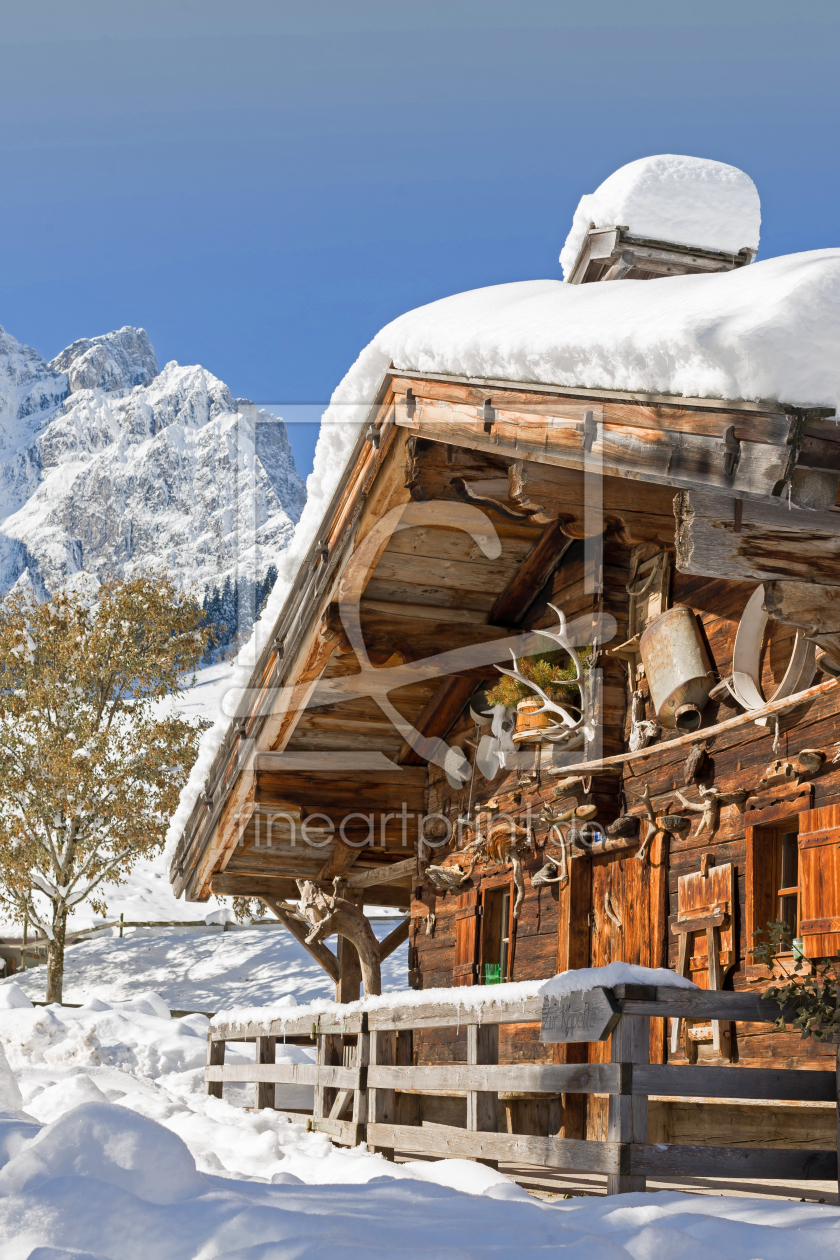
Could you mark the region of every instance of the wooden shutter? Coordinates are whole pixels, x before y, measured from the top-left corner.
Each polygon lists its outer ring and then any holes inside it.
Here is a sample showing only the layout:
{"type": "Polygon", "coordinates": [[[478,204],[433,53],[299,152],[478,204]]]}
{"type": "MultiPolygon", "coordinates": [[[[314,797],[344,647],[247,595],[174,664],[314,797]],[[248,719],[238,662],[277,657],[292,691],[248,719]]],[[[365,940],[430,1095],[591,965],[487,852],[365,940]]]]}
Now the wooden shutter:
{"type": "Polygon", "coordinates": [[[833,957],[840,949],[840,807],[836,805],[804,812],[800,817],[799,852],[799,898],[800,934],[804,941],[804,954],[806,958],[820,958],[833,957]]]}
{"type": "Polygon", "coordinates": [[[477,973],[478,932],[480,911],[478,890],[459,895],[455,919],[455,962],[453,970],[453,986],[475,985],[477,973]]]}

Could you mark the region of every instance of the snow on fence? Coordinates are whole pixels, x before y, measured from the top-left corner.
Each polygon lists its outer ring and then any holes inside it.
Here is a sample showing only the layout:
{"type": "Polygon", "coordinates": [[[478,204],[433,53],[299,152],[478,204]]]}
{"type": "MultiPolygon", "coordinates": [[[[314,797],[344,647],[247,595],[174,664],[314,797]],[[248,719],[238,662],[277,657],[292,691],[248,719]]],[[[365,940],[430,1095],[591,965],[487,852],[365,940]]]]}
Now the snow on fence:
{"type": "MultiPolygon", "coordinates": [[[[840,1074],[828,1071],[649,1064],[650,1018],[657,1017],[773,1023],[779,1017],[779,1006],[752,993],[712,992],[687,988],[623,985],[554,997],[532,997],[466,1007],[455,990],[451,1000],[408,1005],[321,1015],[289,1013],[262,1023],[217,1023],[210,1028],[205,1076],[207,1092],[221,1098],[224,1083],[255,1083],[257,1108],[274,1106],[274,1084],[314,1085],[314,1106],[306,1127],[329,1135],[336,1144],[353,1145],[363,1142],[393,1158],[393,1152],[523,1163],[566,1172],[607,1174],[609,1194],[645,1190],[647,1176],[837,1180],[837,1151],[647,1144],[648,1096],[837,1102],[840,1074]],[[497,1096],[500,1091],[609,1095],[607,1140],[595,1141],[497,1132],[497,1096]],[[610,1063],[562,1064],[498,1064],[499,1025],[540,1023],[543,1042],[610,1041],[610,1063]],[[466,1095],[466,1128],[437,1124],[404,1124],[395,1124],[396,1092],[466,1095]],[[416,1066],[413,1038],[416,1029],[467,1029],[467,1062],[416,1066]],[[275,1064],[276,1041],[317,1042],[316,1064],[275,1064]],[[255,1063],[224,1065],[227,1041],[256,1041],[255,1063]]],[[[302,1113],[287,1113],[301,1123],[302,1113]]]]}

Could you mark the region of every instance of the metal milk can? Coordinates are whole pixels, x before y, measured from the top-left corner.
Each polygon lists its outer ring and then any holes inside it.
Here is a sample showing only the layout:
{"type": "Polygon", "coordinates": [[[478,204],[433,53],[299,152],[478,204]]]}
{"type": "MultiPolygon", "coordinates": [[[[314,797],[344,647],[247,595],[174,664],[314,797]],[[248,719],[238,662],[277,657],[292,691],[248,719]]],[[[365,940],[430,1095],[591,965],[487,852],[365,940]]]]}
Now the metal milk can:
{"type": "Polygon", "coordinates": [[[658,722],[664,727],[687,733],[698,729],[701,722],[701,710],[705,705],[715,681],[697,620],[691,609],[676,605],[653,620],[641,636],[639,648],[658,722]]]}

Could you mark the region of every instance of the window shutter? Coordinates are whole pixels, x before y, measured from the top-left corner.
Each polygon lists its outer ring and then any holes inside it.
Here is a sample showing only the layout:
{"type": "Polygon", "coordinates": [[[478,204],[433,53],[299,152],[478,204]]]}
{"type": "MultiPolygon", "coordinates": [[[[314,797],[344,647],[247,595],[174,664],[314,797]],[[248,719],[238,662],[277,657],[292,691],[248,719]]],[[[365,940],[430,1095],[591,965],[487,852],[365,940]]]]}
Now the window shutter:
{"type": "Polygon", "coordinates": [[[478,890],[459,895],[455,919],[455,962],[453,970],[453,986],[473,985],[476,983],[479,915],[478,890]]]}
{"type": "Polygon", "coordinates": [[[804,812],[800,817],[799,852],[799,881],[800,933],[804,941],[804,956],[809,959],[832,957],[840,951],[840,807],[836,805],[804,812]]]}

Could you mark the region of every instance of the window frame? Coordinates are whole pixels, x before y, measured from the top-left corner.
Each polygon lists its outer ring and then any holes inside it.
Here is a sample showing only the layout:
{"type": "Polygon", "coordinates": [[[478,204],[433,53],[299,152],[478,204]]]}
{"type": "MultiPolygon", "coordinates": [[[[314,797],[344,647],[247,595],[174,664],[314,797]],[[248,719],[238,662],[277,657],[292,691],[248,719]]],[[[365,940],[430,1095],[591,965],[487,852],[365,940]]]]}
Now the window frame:
{"type": "Polygon", "coordinates": [[[478,984],[485,984],[485,968],[487,964],[500,966],[499,982],[504,983],[509,980],[512,972],[514,947],[512,878],[494,882],[482,888],[481,901],[482,905],[478,973],[478,984]],[[493,913],[494,901],[499,900],[498,915],[493,913]],[[503,954],[505,958],[505,967],[502,973],[501,966],[503,954]],[[495,938],[498,924],[498,942],[495,938]]]}
{"type": "MultiPolygon", "coordinates": [[[[765,975],[765,967],[755,962],[756,931],[765,931],[768,922],[781,919],[781,900],[785,887],[781,882],[784,835],[799,835],[802,825],[802,817],[810,808],[810,796],[801,802],[805,807],[796,808],[799,802],[781,802],[777,807],[762,811],[753,824],[746,826],[746,878],[745,899],[747,974],[753,969],[765,975]],[[773,849],[772,862],[767,861],[769,844],[773,849]]],[[[801,899],[798,867],[796,882],[785,895],[796,895],[796,931],[793,938],[799,937],[801,917],[801,899]]],[[[776,956],[790,958],[791,952],[787,951],[776,956]]]]}

